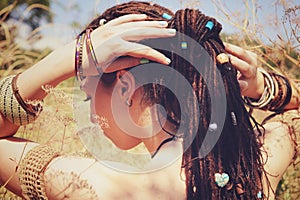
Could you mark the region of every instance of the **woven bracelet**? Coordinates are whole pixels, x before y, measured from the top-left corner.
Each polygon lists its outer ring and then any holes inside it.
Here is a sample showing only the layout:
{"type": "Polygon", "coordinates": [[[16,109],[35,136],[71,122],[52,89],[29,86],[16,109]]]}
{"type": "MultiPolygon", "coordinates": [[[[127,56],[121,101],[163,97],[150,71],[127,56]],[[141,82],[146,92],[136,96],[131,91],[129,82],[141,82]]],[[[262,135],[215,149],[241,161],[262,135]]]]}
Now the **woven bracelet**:
{"type": "Polygon", "coordinates": [[[30,150],[26,155],[21,161],[19,169],[19,179],[23,197],[28,200],[46,200],[48,199],[46,194],[44,180],[44,173],[46,168],[51,161],[56,157],[60,155],[57,151],[45,145],[39,145],[30,150]]]}

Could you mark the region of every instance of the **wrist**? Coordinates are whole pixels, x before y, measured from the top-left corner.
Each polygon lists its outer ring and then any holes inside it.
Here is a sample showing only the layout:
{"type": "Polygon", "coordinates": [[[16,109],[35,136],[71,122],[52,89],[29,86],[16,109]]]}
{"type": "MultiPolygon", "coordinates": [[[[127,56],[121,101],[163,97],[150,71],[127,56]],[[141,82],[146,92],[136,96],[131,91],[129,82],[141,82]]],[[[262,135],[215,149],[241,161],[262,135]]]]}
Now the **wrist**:
{"type": "Polygon", "coordinates": [[[254,93],[253,92],[253,96],[251,98],[255,99],[259,99],[262,95],[264,91],[265,87],[265,82],[264,77],[260,70],[257,70],[257,74],[256,85],[257,86],[254,93]]]}
{"type": "Polygon", "coordinates": [[[49,86],[54,87],[61,82],[73,76],[74,76],[74,66],[75,42],[72,42],[54,51],[39,62],[34,65],[30,68],[25,71],[19,76],[17,84],[19,88],[21,96],[26,100],[41,100],[47,95],[41,86],[51,85],[49,86]]]}

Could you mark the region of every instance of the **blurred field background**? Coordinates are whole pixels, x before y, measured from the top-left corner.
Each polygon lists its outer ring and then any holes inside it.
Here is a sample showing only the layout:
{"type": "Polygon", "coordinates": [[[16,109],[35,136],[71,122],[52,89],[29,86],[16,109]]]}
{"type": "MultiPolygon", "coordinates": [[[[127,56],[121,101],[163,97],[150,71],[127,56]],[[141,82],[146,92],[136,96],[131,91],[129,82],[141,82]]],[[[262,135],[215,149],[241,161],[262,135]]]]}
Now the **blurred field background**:
{"type": "MultiPolygon", "coordinates": [[[[267,5],[266,9],[265,1],[253,0],[236,0],[243,6],[236,10],[224,0],[211,0],[210,4],[215,10],[216,18],[221,21],[224,27],[232,27],[231,31],[221,33],[223,40],[253,51],[260,55],[260,59],[264,68],[276,71],[290,77],[295,85],[299,84],[300,76],[300,1],[276,0],[267,5]],[[262,15],[267,12],[272,14],[262,15]],[[261,16],[264,16],[262,21],[261,16]]],[[[48,39],[45,35],[45,29],[50,29],[56,26],[54,21],[56,12],[53,7],[72,12],[80,11],[80,5],[74,1],[46,0],[21,0],[17,1],[1,0],[0,5],[0,78],[21,72],[34,64],[50,53],[53,49],[45,44],[45,39],[50,43],[57,42],[57,38],[48,39]]],[[[55,89],[48,88],[49,95],[45,100],[45,108],[39,119],[33,124],[20,128],[17,135],[37,142],[50,145],[67,153],[85,156],[89,156],[76,134],[74,119],[72,112],[72,92],[75,86],[72,79],[64,82],[55,89]]],[[[292,200],[300,199],[300,162],[299,155],[295,165],[291,165],[282,180],[277,190],[277,199],[292,200]]],[[[69,22],[70,35],[65,38],[72,38],[87,24],[81,21],[76,21],[79,16],[75,16],[69,22]]],[[[180,7],[192,7],[201,9],[205,1],[185,0],[179,0],[180,7]]],[[[0,185],[0,199],[20,199],[0,185]]],[[[256,114],[257,120],[262,120],[267,113],[256,114]]],[[[167,7],[170,2],[156,1],[167,7]]],[[[102,1],[89,0],[96,3],[101,6],[102,1]]]]}

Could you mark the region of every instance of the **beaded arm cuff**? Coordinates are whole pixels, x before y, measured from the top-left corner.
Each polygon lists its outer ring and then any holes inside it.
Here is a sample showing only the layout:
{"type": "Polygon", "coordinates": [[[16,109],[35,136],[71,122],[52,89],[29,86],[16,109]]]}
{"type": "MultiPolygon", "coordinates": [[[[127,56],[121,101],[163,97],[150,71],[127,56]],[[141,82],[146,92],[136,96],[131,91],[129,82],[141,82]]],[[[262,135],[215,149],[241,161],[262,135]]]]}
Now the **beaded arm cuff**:
{"type": "Polygon", "coordinates": [[[42,105],[39,103],[36,105],[31,105],[24,102],[19,93],[18,89],[16,85],[16,80],[18,76],[13,75],[7,77],[0,81],[0,111],[4,116],[7,119],[14,124],[19,125],[25,125],[30,123],[34,121],[35,120],[42,109],[42,105]]]}
{"type": "Polygon", "coordinates": [[[46,195],[44,181],[44,173],[47,166],[54,158],[60,156],[59,152],[58,152],[51,148],[45,145],[40,145],[30,150],[22,160],[20,165],[19,178],[20,183],[22,191],[22,194],[26,200],[35,200],[37,199],[42,200],[46,200],[48,199],[46,195]]]}

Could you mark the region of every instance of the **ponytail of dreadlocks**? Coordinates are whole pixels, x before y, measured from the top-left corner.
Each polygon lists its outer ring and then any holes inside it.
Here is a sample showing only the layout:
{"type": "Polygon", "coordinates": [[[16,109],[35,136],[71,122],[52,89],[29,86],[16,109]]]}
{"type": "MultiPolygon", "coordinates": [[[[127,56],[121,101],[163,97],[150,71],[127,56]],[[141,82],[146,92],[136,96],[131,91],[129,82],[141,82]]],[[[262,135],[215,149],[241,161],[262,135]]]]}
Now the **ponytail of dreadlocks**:
{"type": "MultiPolygon", "coordinates": [[[[144,87],[145,93],[145,99],[150,102],[162,104],[167,110],[172,122],[187,123],[188,127],[185,131],[183,137],[183,149],[186,149],[182,157],[182,167],[185,175],[186,189],[186,198],[190,200],[227,199],[244,199],[253,200],[266,198],[265,191],[263,191],[262,180],[265,172],[263,168],[262,157],[260,150],[261,145],[254,132],[250,119],[252,119],[255,126],[258,127],[257,121],[253,120],[247,111],[242,100],[239,86],[236,76],[237,71],[233,67],[230,62],[223,64],[219,64],[216,60],[217,55],[221,53],[225,53],[225,49],[219,35],[222,27],[215,19],[204,15],[199,10],[193,9],[178,10],[175,14],[171,11],[159,5],[146,2],[141,2],[134,1],[115,6],[107,10],[89,24],[87,28],[94,29],[98,27],[101,19],[108,21],[127,14],[147,14],[149,20],[167,20],[162,17],[165,12],[173,18],[168,20],[170,28],[174,28],[178,31],[192,38],[204,48],[214,61],[213,64],[202,66],[204,74],[197,73],[190,64],[173,52],[161,51],[173,61],[169,66],[181,73],[190,83],[197,97],[195,100],[193,96],[187,96],[186,99],[192,99],[191,103],[182,107],[179,113],[178,104],[174,103],[175,98],[170,97],[169,93],[155,84],[144,87]],[[206,156],[202,157],[199,154],[201,146],[207,132],[210,121],[211,112],[210,96],[219,94],[217,89],[211,95],[204,80],[204,76],[210,78],[216,87],[220,84],[224,84],[227,102],[226,119],[219,139],[214,147],[206,156]],[[214,174],[226,172],[231,177],[225,187],[219,187],[215,182],[214,174]],[[191,143],[185,141],[196,129],[197,134],[191,143]],[[214,26],[211,30],[206,27],[208,21],[214,22],[214,26]],[[201,116],[193,115],[195,109],[199,110],[201,116]],[[218,80],[216,76],[217,72],[221,74],[222,79],[218,80]],[[180,113],[185,117],[190,119],[180,119],[180,113]],[[236,122],[233,122],[232,113],[235,115],[236,122]],[[257,196],[258,192],[262,194],[262,197],[257,196]],[[195,105],[200,105],[196,109],[195,105]],[[197,100],[198,104],[194,104],[197,100]]],[[[107,77],[115,77],[111,74],[106,74],[102,80],[104,83],[107,77]]],[[[190,55],[200,59],[202,55],[196,53],[190,55]]],[[[193,45],[188,47],[192,49],[193,45]]]]}

